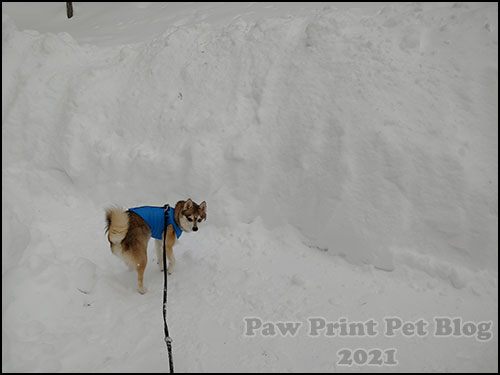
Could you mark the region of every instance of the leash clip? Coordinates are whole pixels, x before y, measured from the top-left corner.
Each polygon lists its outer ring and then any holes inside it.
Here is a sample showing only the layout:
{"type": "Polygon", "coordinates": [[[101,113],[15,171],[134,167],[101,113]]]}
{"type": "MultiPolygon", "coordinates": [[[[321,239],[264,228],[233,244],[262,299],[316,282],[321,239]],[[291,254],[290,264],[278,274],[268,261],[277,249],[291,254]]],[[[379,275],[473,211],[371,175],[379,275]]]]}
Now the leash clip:
{"type": "Polygon", "coordinates": [[[173,341],[171,337],[165,337],[164,340],[166,343],[172,343],[173,341]]]}

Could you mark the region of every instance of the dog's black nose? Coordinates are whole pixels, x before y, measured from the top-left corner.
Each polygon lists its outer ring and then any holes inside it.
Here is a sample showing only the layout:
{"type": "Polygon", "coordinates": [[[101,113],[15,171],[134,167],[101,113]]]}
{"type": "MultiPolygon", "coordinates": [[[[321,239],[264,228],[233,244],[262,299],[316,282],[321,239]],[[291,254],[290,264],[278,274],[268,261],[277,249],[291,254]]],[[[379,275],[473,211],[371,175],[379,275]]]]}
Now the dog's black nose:
{"type": "Polygon", "coordinates": [[[197,231],[199,229],[197,227],[193,227],[193,231],[197,231]]]}

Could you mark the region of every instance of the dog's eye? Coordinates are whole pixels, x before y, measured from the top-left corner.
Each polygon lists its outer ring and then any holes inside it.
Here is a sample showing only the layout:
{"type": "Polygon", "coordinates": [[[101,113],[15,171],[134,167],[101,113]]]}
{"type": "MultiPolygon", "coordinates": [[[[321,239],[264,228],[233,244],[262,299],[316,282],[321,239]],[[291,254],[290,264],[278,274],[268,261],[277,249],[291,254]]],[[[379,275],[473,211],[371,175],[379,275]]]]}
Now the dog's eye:
{"type": "Polygon", "coordinates": [[[201,217],[199,220],[198,218],[198,222],[201,222],[202,221],[201,217]]]}
{"type": "Polygon", "coordinates": [[[192,223],[193,219],[188,217],[187,219],[190,223],[191,221],[192,223]]]}

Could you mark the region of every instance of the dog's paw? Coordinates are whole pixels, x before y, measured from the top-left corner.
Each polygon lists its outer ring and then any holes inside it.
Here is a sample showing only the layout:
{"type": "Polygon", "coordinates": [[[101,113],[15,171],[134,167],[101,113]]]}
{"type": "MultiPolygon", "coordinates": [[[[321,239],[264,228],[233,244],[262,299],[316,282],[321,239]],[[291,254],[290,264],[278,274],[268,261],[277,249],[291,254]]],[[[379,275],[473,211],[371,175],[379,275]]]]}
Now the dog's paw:
{"type": "Polygon", "coordinates": [[[147,292],[147,288],[143,287],[142,288],[140,287],[139,286],[138,291],[140,294],[145,294],[147,292]]]}
{"type": "Polygon", "coordinates": [[[175,263],[175,258],[170,261],[169,261],[167,269],[167,271],[169,275],[172,274],[173,269],[176,262],[175,263]]]}
{"type": "Polygon", "coordinates": [[[171,275],[172,273],[172,267],[168,267],[167,270],[168,275],[171,275]]]}

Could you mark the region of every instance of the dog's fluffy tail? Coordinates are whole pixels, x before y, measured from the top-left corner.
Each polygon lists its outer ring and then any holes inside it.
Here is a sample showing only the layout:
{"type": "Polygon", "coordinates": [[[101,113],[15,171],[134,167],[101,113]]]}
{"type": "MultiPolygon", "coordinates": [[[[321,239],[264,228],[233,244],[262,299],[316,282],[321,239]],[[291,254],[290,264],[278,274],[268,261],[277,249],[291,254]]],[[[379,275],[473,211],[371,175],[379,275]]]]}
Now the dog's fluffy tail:
{"type": "Polygon", "coordinates": [[[129,218],[128,214],[121,209],[122,208],[113,207],[106,209],[106,231],[108,234],[108,238],[109,242],[113,245],[120,244],[125,237],[128,230],[129,224],[129,218]]]}

